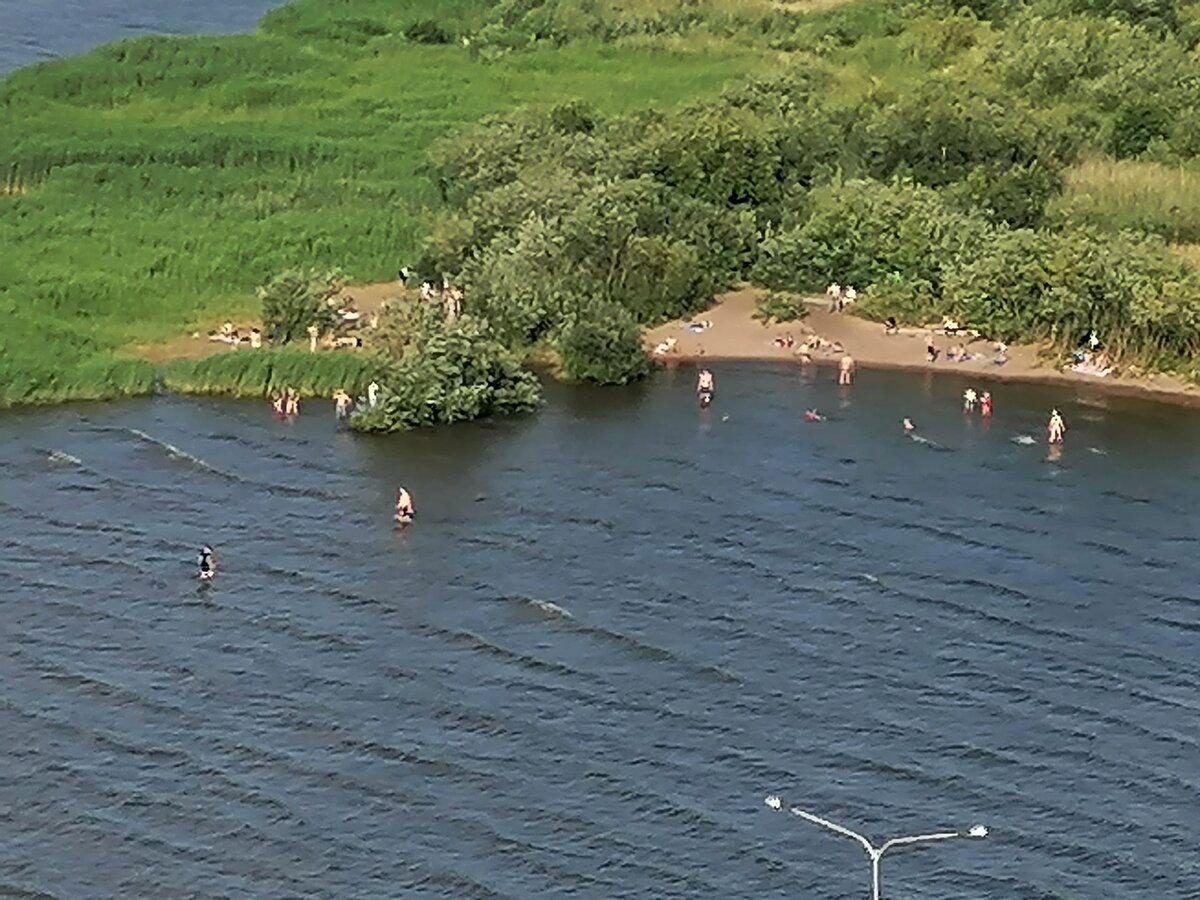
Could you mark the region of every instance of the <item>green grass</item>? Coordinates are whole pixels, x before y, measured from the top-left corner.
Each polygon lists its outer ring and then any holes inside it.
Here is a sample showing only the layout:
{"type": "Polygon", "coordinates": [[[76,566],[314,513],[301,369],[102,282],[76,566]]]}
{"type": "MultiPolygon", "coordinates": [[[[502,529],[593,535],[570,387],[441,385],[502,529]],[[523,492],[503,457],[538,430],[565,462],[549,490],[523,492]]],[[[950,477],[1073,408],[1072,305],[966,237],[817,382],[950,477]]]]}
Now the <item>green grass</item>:
{"type": "Polygon", "coordinates": [[[184,393],[259,398],[290,389],[305,397],[328,397],[341,388],[355,396],[364,393],[368,384],[380,374],[381,364],[371,355],[348,352],[323,352],[314,354],[302,349],[286,347],[276,349],[240,350],[221,353],[200,359],[180,359],[168,362],[162,370],[166,389],[184,393]]]}
{"type": "Polygon", "coordinates": [[[1172,243],[1200,243],[1200,170],[1141,161],[1097,159],[1082,162],[1068,171],[1065,192],[1051,206],[1051,217],[1074,224],[1091,224],[1110,230],[1134,229],[1159,235],[1172,243]]]}
{"type": "MultiPolygon", "coordinates": [[[[270,13],[255,34],[218,38],[148,38],[106,46],[81,57],[29,67],[0,82],[0,296],[6,326],[0,333],[6,371],[38,375],[88,363],[258,311],[251,289],[278,271],[294,267],[340,268],[359,281],[390,277],[401,263],[412,261],[438,197],[422,170],[432,143],[489,114],[580,98],[605,113],[676,105],[773,66],[776,58],[746,45],[683,37],[646,46],[578,42],[559,47],[541,45],[485,63],[460,44],[420,45],[403,38],[403,28],[422,17],[469,27],[487,4],[474,0],[420,0],[400,7],[384,0],[307,1],[270,13]]],[[[76,381],[59,379],[66,387],[15,392],[29,399],[55,398],[76,381]]]]}

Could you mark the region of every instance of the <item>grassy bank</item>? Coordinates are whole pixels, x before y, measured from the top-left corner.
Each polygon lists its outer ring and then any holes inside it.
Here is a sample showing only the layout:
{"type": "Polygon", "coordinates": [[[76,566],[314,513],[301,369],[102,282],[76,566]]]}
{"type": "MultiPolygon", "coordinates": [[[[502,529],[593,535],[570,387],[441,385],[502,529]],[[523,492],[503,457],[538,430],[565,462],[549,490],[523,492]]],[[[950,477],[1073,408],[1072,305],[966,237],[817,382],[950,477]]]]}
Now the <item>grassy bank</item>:
{"type": "Polygon", "coordinates": [[[262,398],[290,389],[305,397],[329,397],[340,388],[355,396],[364,394],[368,383],[380,376],[381,366],[371,355],[347,352],[325,352],[314,354],[302,349],[286,347],[277,349],[241,350],[222,353],[200,359],[179,359],[167,363],[161,370],[166,389],[182,393],[250,398],[262,398]]]}
{"type": "Polygon", "coordinates": [[[734,44],[614,45],[592,40],[487,58],[460,44],[423,44],[404,36],[413,23],[430,19],[467,32],[489,4],[428,0],[397,6],[375,0],[345,0],[336,4],[305,2],[272,12],[254,34],[216,38],[144,38],[107,46],[77,58],[29,67],[0,82],[0,247],[0,309],[7,318],[0,345],[10,377],[37,383],[6,392],[24,402],[122,393],[124,380],[87,380],[121,349],[160,341],[258,311],[252,289],[276,272],[295,266],[338,267],[364,281],[388,277],[414,256],[439,195],[423,171],[428,149],[437,139],[491,112],[578,98],[609,112],[676,104],[771,64],[771,58],[734,44]]]}
{"type": "MultiPolygon", "coordinates": [[[[0,86],[0,309],[8,318],[0,340],[11,403],[148,391],[151,377],[132,351],[228,320],[257,317],[253,288],[288,268],[342,269],[354,280],[381,280],[423,256],[431,272],[453,272],[508,344],[537,346],[551,336],[581,377],[636,375],[640,359],[597,367],[615,333],[631,348],[640,323],[678,314],[743,276],[779,288],[809,290],[831,279],[881,285],[876,311],[916,317],[952,309],[1003,335],[1069,340],[1099,322],[1131,353],[1181,364],[1198,345],[1195,285],[1165,263],[1163,246],[1110,236],[1129,228],[1177,243],[1200,242],[1200,209],[1191,200],[1200,130],[1200,4],[1169,0],[1152,8],[1124,0],[1099,8],[1053,2],[912,5],[895,0],[795,4],[752,0],[305,0],[271,12],[251,35],[138,39],[13,73],[0,86]],[[472,134],[470,124],[523,106],[544,113],[472,134]],[[717,100],[722,87],[768,78],[717,100]],[[1033,258],[1017,285],[1006,273],[1033,258]]],[[[173,366],[172,385],[258,393],[273,377],[223,358],[173,366]]]]}

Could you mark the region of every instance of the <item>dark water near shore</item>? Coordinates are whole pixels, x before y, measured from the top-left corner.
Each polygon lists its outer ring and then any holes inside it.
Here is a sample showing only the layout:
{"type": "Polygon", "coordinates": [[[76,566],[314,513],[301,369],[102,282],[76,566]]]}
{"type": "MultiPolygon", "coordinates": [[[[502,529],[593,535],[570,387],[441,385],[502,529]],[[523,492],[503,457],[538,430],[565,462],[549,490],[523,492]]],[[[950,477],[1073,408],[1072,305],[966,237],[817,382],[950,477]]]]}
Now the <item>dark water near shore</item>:
{"type": "Polygon", "coordinates": [[[776,791],[877,837],[984,821],[993,836],[888,856],[884,887],[892,898],[1184,898],[1200,896],[1199,606],[1200,415],[1126,400],[1073,402],[1059,390],[1000,386],[990,428],[957,411],[958,382],[865,372],[849,397],[786,369],[721,367],[714,409],[695,410],[689,369],[626,391],[551,390],[548,408],[531,418],[376,440],[334,433],[330,409],[312,405],[294,425],[276,422],[261,404],[173,399],[7,414],[0,418],[0,732],[6,763],[0,773],[0,896],[115,897],[843,898],[864,896],[868,867],[854,844],[764,809],[762,795],[776,791]],[[1062,459],[1048,463],[1039,432],[1049,404],[1060,403],[1071,426],[1062,459]],[[415,492],[421,519],[404,534],[389,527],[390,493],[401,479],[415,492]],[[225,564],[212,589],[197,589],[192,553],[210,540],[225,564]],[[907,413],[942,450],[906,439],[897,422],[907,413]],[[805,426],[798,413],[815,404],[833,420],[805,426]]]}
{"type": "Polygon", "coordinates": [[[0,0],[0,75],[32,63],[79,53],[108,42],[148,34],[232,33],[250,30],[268,9],[283,5],[277,0],[203,0],[189,3],[178,0],[0,0]]]}

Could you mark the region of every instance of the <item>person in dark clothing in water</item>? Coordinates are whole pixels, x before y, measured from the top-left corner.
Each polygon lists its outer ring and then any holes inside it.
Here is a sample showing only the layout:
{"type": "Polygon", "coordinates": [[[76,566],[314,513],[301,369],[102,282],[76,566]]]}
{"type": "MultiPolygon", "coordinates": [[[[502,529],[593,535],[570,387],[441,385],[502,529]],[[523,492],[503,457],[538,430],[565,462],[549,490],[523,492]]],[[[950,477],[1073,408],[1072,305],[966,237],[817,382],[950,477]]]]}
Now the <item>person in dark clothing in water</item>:
{"type": "Polygon", "coordinates": [[[201,579],[208,580],[214,576],[216,571],[216,558],[210,546],[205,545],[201,550],[198,558],[199,576],[201,579]]]}

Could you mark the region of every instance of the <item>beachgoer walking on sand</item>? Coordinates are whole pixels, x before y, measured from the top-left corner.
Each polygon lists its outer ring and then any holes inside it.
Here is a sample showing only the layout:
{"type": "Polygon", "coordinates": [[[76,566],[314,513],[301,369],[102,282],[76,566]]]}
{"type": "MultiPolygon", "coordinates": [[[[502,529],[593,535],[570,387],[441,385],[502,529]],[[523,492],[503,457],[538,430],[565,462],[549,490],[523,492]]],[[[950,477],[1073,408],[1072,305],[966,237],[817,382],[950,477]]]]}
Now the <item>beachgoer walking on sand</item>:
{"type": "Polygon", "coordinates": [[[973,413],[977,399],[977,392],[972,388],[968,387],[963,394],[964,405],[963,409],[965,413],[973,413]]]}
{"type": "Polygon", "coordinates": [[[848,353],[841,358],[839,366],[839,385],[850,385],[853,380],[856,365],[854,360],[848,353]]]}
{"type": "Polygon", "coordinates": [[[1064,420],[1057,409],[1053,409],[1048,424],[1048,441],[1052,444],[1059,444],[1063,443],[1066,427],[1064,420]]]}
{"type": "Polygon", "coordinates": [[[307,327],[307,332],[309,339],[309,344],[310,352],[316,353],[319,334],[319,329],[317,325],[314,324],[307,327]]]}
{"type": "Polygon", "coordinates": [[[353,401],[350,395],[344,389],[340,389],[332,395],[335,403],[336,416],[339,421],[343,421],[348,418],[350,406],[353,401]]]}
{"type": "Polygon", "coordinates": [[[932,333],[927,338],[927,342],[926,355],[928,363],[934,363],[938,359],[939,352],[933,340],[932,333]]]}
{"type": "Polygon", "coordinates": [[[981,415],[985,418],[991,417],[992,413],[993,401],[992,396],[989,391],[984,391],[980,398],[980,405],[981,415]]]}

